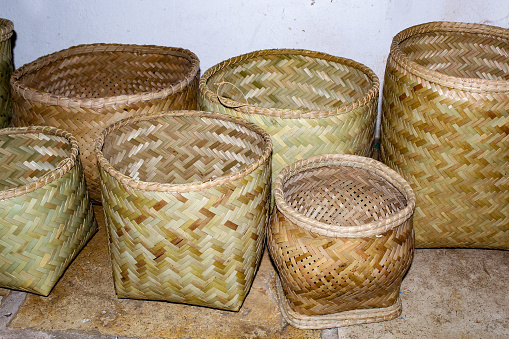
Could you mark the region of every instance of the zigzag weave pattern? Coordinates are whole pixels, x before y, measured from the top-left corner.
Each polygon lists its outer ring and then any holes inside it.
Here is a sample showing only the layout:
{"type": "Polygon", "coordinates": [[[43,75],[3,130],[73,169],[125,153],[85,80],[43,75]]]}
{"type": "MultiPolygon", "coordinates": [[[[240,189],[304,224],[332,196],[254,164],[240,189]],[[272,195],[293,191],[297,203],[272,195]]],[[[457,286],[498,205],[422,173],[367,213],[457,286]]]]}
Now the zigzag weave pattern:
{"type": "Polygon", "coordinates": [[[273,159],[273,178],[285,166],[314,155],[330,153],[343,153],[369,156],[372,151],[377,108],[378,88],[378,78],[370,69],[351,60],[316,52],[299,50],[265,50],[242,55],[225,61],[206,71],[200,82],[199,106],[202,110],[222,113],[243,118],[260,126],[271,135],[274,146],[273,159]]]}
{"type": "Polygon", "coordinates": [[[54,180],[50,180],[34,190],[19,188],[49,177],[48,174],[58,172],[63,159],[69,160],[70,143],[62,137],[49,134],[48,128],[31,131],[34,133],[10,134],[13,129],[4,129],[0,131],[0,194],[0,286],[30,292],[47,296],[70,263],[97,230],[92,207],[89,201],[79,157],[63,175],[56,174],[54,180]],[[9,191],[20,190],[10,195],[9,191]]]}
{"type": "Polygon", "coordinates": [[[100,139],[97,146],[104,158],[99,158],[104,208],[110,240],[110,250],[116,291],[118,296],[127,298],[163,300],[237,311],[241,306],[250,288],[262,255],[270,198],[270,136],[243,121],[210,113],[188,112],[176,112],[122,121],[106,131],[104,141],[100,139]]]}
{"type": "Polygon", "coordinates": [[[43,57],[16,70],[13,77],[13,106],[14,112],[13,123],[17,126],[46,125],[53,126],[69,131],[78,139],[87,183],[91,199],[95,202],[101,202],[99,175],[93,150],[95,139],[105,127],[123,118],[174,109],[197,109],[197,89],[199,77],[199,61],[192,52],[179,48],[110,44],[94,44],[77,46],[43,57]]]}
{"type": "Polygon", "coordinates": [[[402,174],[410,183],[417,195],[416,212],[414,218],[417,247],[463,247],[509,249],[509,30],[484,25],[445,23],[431,23],[410,28],[395,36],[387,66],[383,96],[382,142],[381,153],[382,161],[402,174]]]}

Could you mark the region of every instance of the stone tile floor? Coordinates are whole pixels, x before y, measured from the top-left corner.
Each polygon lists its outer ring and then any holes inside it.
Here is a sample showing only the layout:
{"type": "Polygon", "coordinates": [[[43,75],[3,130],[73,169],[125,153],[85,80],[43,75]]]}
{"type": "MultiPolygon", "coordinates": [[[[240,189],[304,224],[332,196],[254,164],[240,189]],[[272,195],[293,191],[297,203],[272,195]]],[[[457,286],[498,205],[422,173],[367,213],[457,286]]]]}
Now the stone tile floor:
{"type": "Polygon", "coordinates": [[[164,302],[118,299],[114,292],[107,249],[107,240],[101,208],[96,206],[95,212],[100,226],[100,230],[71,265],[50,295],[46,297],[0,289],[0,338],[192,338],[322,338],[326,339],[345,338],[509,338],[509,251],[457,249],[417,249],[414,262],[402,284],[403,314],[393,321],[324,330],[300,330],[286,324],[279,313],[275,296],[270,286],[275,273],[269,258],[265,256],[250,293],[243,307],[238,313],[164,302]]]}

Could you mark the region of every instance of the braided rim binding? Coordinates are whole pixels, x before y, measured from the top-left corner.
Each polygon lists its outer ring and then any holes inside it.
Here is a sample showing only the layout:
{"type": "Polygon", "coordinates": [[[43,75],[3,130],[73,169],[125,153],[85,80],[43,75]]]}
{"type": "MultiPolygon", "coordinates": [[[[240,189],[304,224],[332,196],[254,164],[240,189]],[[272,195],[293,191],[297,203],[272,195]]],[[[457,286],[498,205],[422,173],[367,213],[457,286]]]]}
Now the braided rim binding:
{"type": "Polygon", "coordinates": [[[416,198],[414,193],[409,184],[398,173],[382,163],[373,159],[354,155],[340,154],[326,154],[312,157],[299,161],[282,169],[275,181],[274,191],[276,206],[285,216],[291,222],[304,229],[324,236],[338,238],[350,238],[369,237],[381,234],[390,230],[400,225],[411,217],[413,214],[416,198]],[[376,221],[359,226],[353,226],[333,225],[318,221],[303,214],[297,211],[285,200],[283,190],[284,183],[291,177],[298,173],[311,169],[327,166],[345,166],[363,169],[373,173],[381,177],[393,185],[401,192],[407,201],[405,208],[385,219],[376,221]]]}
{"type": "Polygon", "coordinates": [[[54,170],[49,171],[40,178],[27,184],[6,190],[0,191],[0,200],[2,200],[26,194],[46,185],[63,176],[76,165],[76,161],[79,154],[78,142],[73,135],[63,130],[54,127],[40,126],[33,126],[29,127],[7,128],[0,129],[0,135],[11,135],[20,134],[39,133],[63,137],[68,141],[71,146],[71,149],[68,156],[60,162],[54,170]]]}
{"type": "Polygon", "coordinates": [[[24,98],[49,105],[53,105],[72,108],[75,107],[99,109],[105,107],[163,98],[171,94],[177,93],[186,88],[195,79],[199,72],[199,59],[195,54],[186,49],[174,47],[164,47],[152,45],[102,44],[89,44],[74,46],[58,52],[41,57],[32,62],[21,67],[14,71],[11,77],[11,84],[14,91],[24,98]],[[21,80],[26,75],[32,73],[53,62],[71,57],[76,55],[99,52],[119,52],[163,54],[178,56],[187,59],[191,64],[190,70],[185,78],[169,87],[163,88],[156,91],[146,92],[141,92],[130,95],[123,95],[95,98],[86,98],[68,97],[54,94],[38,90],[24,85],[21,80]]]}
{"type": "Polygon", "coordinates": [[[390,57],[401,67],[412,74],[432,82],[439,83],[440,85],[458,89],[477,92],[488,91],[500,92],[505,91],[509,91],[509,81],[501,80],[493,80],[477,78],[464,78],[446,75],[438,71],[431,70],[409,59],[407,55],[400,49],[400,44],[407,39],[415,35],[436,32],[445,32],[472,33],[484,35],[489,35],[504,39],[509,39],[509,30],[494,26],[481,24],[450,22],[431,22],[408,28],[398,33],[393,39],[391,46],[391,52],[390,57]]]}
{"type": "Polygon", "coordinates": [[[234,107],[237,110],[246,113],[264,115],[283,118],[306,118],[310,119],[319,118],[323,118],[349,112],[370,102],[378,93],[380,84],[377,76],[370,68],[360,63],[350,59],[334,56],[324,53],[300,49],[270,49],[252,52],[228,59],[208,69],[201,78],[199,84],[199,90],[206,99],[214,103],[222,105],[228,108],[234,107]],[[312,110],[308,111],[302,110],[285,109],[263,108],[236,101],[224,97],[220,97],[209,88],[207,84],[211,76],[226,67],[232,64],[242,62],[259,56],[272,55],[283,55],[285,54],[302,55],[343,64],[357,69],[363,72],[372,81],[372,85],[363,97],[346,105],[330,110],[312,110]]]}
{"type": "Polygon", "coordinates": [[[139,116],[123,119],[107,127],[99,136],[96,140],[95,147],[95,151],[99,166],[120,182],[125,185],[135,189],[142,190],[162,192],[176,192],[180,193],[185,192],[198,191],[240,179],[250,174],[266,161],[271,154],[272,150],[272,142],[269,134],[254,124],[242,119],[221,114],[212,113],[197,111],[169,111],[149,115],[139,116]],[[229,175],[217,177],[204,182],[195,182],[183,184],[175,184],[152,182],[148,182],[134,179],[122,173],[113,167],[104,156],[102,150],[106,136],[119,128],[135,122],[155,120],[159,118],[172,117],[187,117],[185,116],[199,117],[233,122],[249,129],[260,135],[265,140],[265,146],[262,156],[255,162],[249,166],[245,166],[229,175]]]}

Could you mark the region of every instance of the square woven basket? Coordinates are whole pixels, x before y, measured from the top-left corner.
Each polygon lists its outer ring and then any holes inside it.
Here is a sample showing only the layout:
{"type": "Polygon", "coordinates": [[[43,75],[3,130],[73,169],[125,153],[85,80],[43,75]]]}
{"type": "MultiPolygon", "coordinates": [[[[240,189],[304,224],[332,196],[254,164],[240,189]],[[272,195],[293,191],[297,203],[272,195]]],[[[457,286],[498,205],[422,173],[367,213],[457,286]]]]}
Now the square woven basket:
{"type": "Polygon", "coordinates": [[[502,249],[509,250],[509,29],[477,24],[446,22],[432,22],[405,29],[394,37],[387,65],[383,92],[381,140],[381,160],[405,177],[415,191],[417,198],[415,218],[416,247],[460,247],[502,249]]]}
{"type": "Polygon", "coordinates": [[[197,109],[197,89],[199,77],[199,61],[196,55],[190,51],[180,48],[146,45],[102,44],[89,44],[76,46],[42,57],[15,70],[11,79],[13,91],[14,126],[47,125],[64,129],[73,134],[78,140],[87,183],[91,199],[95,202],[101,202],[98,169],[93,151],[95,139],[105,127],[123,118],[171,109],[197,109]]]}
{"type": "Polygon", "coordinates": [[[415,201],[414,193],[401,176],[378,161],[354,155],[328,154],[299,161],[283,169],[275,180],[275,197],[276,205],[268,232],[268,247],[278,272],[277,293],[282,314],[291,325],[305,329],[329,328],[387,320],[397,317],[402,312],[399,291],[402,279],[413,259],[414,241],[412,218],[415,201]]]}
{"type": "Polygon", "coordinates": [[[77,140],[70,133],[51,127],[29,127],[27,128],[8,128],[0,129],[0,286],[8,288],[21,290],[47,296],[70,263],[96,231],[97,227],[87,190],[78,152],[77,140]]]}
{"type": "Polygon", "coordinates": [[[262,255],[270,198],[270,157],[272,146],[269,135],[256,126],[240,119],[206,112],[179,111],[125,119],[107,128],[98,138],[96,149],[100,170],[104,212],[110,240],[109,244],[116,292],[118,297],[169,301],[236,311],[241,307],[252,283],[262,255]]]}

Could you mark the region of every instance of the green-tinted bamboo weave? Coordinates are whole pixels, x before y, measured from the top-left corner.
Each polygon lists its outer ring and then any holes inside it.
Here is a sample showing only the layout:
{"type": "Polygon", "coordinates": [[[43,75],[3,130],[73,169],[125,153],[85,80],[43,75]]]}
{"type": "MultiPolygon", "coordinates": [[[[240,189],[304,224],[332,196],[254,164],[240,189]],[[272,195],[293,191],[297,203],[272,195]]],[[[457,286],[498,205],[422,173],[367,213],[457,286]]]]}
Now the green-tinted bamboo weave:
{"type": "Polygon", "coordinates": [[[226,60],[206,71],[200,81],[199,94],[199,105],[202,110],[224,113],[243,118],[260,126],[270,134],[274,143],[273,162],[273,178],[281,168],[294,162],[315,155],[330,153],[345,153],[369,156],[372,150],[377,109],[379,82],[377,76],[367,67],[351,60],[317,52],[301,50],[276,49],[253,52],[226,60]]]}
{"type": "Polygon", "coordinates": [[[416,197],[407,182],[394,171],[376,160],[352,155],[331,154],[318,156],[303,160],[284,168],[276,179],[275,187],[276,208],[268,231],[268,246],[281,280],[279,295],[281,309],[290,324],[302,328],[326,328],[393,319],[401,313],[401,304],[398,299],[401,281],[413,258],[414,240],[412,217],[416,197]]]}
{"type": "Polygon", "coordinates": [[[93,44],[72,47],[40,58],[16,70],[12,77],[14,119],[15,126],[48,125],[64,129],[75,135],[78,140],[88,187],[92,201],[100,202],[99,174],[93,150],[94,141],[103,128],[123,118],[171,109],[197,109],[197,89],[199,77],[199,61],[195,54],[185,49],[168,47],[112,44],[93,44]]]}
{"type": "Polygon", "coordinates": [[[72,260],[95,232],[97,227],[85,185],[85,181],[78,153],[78,147],[76,139],[66,132],[52,127],[30,127],[28,128],[6,128],[0,130],[0,286],[8,288],[17,289],[47,296],[72,260]]]}
{"type": "Polygon", "coordinates": [[[270,197],[270,155],[272,147],[269,135],[259,128],[240,119],[215,114],[192,111],[183,111],[158,114],[123,120],[107,128],[98,139],[96,146],[100,168],[104,210],[110,239],[110,250],[117,296],[128,298],[163,300],[237,311],[241,306],[250,288],[262,254],[270,197]]]}
{"type": "Polygon", "coordinates": [[[417,195],[415,218],[416,247],[463,247],[509,249],[509,30],[491,26],[463,23],[435,22],[408,28],[394,37],[388,61],[384,85],[381,154],[382,161],[402,174],[410,183],[417,195]]]}
{"type": "Polygon", "coordinates": [[[10,82],[10,78],[13,70],[12,53],[11,38],[14,26],[12,22],[6,19],[0,18],[0,128],[7,127],[10,123],[12,112],[11,103],[10,82]]]}

